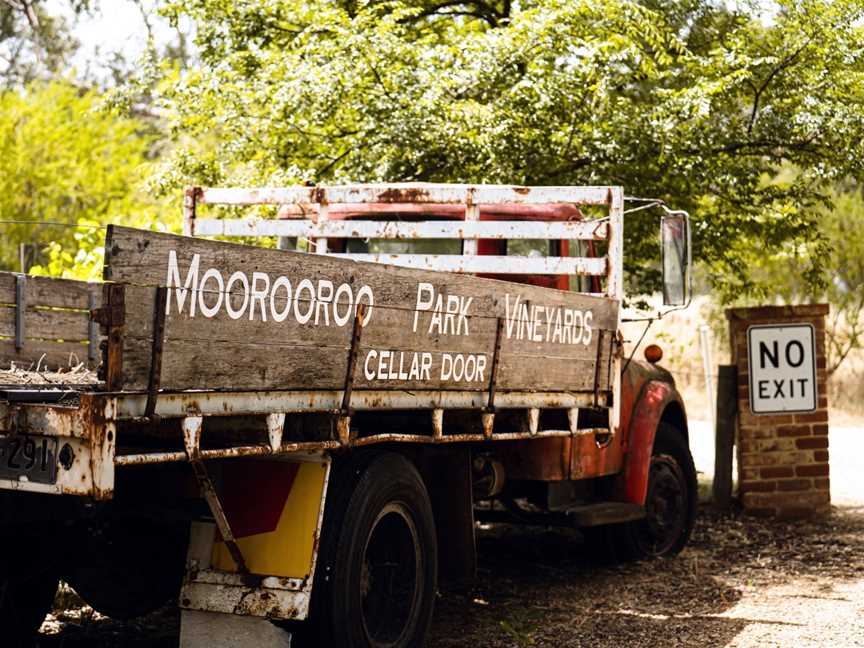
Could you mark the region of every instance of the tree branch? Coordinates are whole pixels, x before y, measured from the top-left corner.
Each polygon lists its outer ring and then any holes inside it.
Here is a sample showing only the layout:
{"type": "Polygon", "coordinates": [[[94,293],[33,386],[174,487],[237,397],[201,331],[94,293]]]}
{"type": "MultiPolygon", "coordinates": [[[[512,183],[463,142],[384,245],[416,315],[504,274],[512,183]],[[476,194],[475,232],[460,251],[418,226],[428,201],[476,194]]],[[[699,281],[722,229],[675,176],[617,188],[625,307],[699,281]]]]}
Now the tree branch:
{"type": "Polygon", "coordinates": [[[758,113],[761,97],[773,79],[783,71],[794,65],[798,57],[811,42],[808,38],[808,41],[787,57],[767,75],[762,84],[757,89],[752,82],[748,81],[751,87],[754,88],[754,100],[748,125],[747,131],[748,137],[751,133],[758,113]]]}
{"type": "Polygon", "coordinates": [[[510,2],[505,2],[505,7],[503,12],[492,5],[481,0],[466,1],[462,0],[445,0],[428,7],[416,15],[402,20],[402,22],[408,22],[420,20],[434,15],[449,16],[459,15],[473,17],[484,21],[494,28],[498,27],[501,20],[509,18],[510,2]],[[452,8],[462,8],[461,10],[443,11],[452,8]]]}

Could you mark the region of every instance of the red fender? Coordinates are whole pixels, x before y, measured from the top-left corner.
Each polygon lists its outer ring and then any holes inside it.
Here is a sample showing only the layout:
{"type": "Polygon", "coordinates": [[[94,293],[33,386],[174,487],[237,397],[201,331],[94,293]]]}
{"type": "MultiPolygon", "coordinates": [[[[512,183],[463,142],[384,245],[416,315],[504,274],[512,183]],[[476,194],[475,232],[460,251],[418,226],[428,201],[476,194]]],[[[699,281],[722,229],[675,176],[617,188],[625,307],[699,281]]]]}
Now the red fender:
{"type": "Polygon", "coordinates": [[[632,412],[628,422],[622,421],[622,428],[628,430],[628,441],[625,462],[618,486],[618,492],[622,494],[624,501],[644,504],[647,491],[650,463],[656,431],[665,411],[671,405],[683,416],[684,409],[682,400],[673,384],[657,379],[645,381],[638,393],[637,402],[629,409],[624,398],[625,412],[632,412]]]}

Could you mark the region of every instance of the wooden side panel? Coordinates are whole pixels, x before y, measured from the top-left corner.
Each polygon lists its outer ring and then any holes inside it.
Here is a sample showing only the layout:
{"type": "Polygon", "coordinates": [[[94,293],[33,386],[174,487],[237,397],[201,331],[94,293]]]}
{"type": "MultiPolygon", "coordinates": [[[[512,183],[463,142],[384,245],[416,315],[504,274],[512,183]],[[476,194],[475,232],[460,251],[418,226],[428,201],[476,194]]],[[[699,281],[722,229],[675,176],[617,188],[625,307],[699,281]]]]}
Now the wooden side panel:
{"type": "Polygon", "coordinates": [[[92,355],[90,344],[90,308],[97,308],[102,300],[99,284],[56,278],[27,276],[24,281],[23,346],[18,350],[15,343],[18,321],[17,274],[0,272],[0,369],[13,363],[22,368],[59,369],[74,367],[81,363],[91,366],[98,364],[98,328],[92,328],[95,335],[92,355]]]}
{"type": "Polygon", "coordinates": [[[145,389],[151,362],[155,286],[168,286],[161,380],[162,389],[343,389],[357,304],[365,309],[353,382],[355,388],[489,390],[497,332],[502,319],[496,390],[581,391],[608,390],[611,344],[617,324],[617,303],[605,298],[467,276],[353,262],[346,259],[258,248],[111,226],[106,243],[106,279],[127,284],[123,352],[123,388],[145,389]]]}

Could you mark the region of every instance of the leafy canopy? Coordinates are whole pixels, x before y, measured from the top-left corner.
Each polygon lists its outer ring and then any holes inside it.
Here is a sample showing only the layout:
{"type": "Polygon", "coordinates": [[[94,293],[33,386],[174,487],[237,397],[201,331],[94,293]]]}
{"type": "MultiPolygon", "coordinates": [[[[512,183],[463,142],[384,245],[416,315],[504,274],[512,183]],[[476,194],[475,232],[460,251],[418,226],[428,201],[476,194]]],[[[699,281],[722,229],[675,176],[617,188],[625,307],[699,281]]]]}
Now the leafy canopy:
{"type": "Polygon", "coordinates": [[[37,260],[46,263],[41,271],[70,276],[97,277],[101,266],[101,242],[105,234],[99,227],[107,222],[147,223],[167,214],[158,210],[161,204],[145,194],[140,180],[147,174],[149,149],[152,138],[147,125],[136,119],[118,117],[100,109],[100,96],[94,92],[84,92],[64,82],[35,82],[22,91],[11,90],[0,93],[0,250],[0,270],[18,270],[19,244],[36,245],[37,260]],[[9,221],[36,221],[21,224],[9,221]]]}
{"type": "MultiPolygon", "coordinates": [[[[726,296],[763,291],[750,269],[761,258],[793,248],[810,254],[803,270],[814,286],[822,278],[825,245],[815,225],[816,207],[830,199],[830,187],[844,177],[860,177],[864,162],[864,79],[861,0],[784,0],[769,24],[710,0],[582,0],[474,1],[274,0],[265,1],[171,0],[164,12],[173,19],[189,14],[196,23],[200,64],[184,75],[169,75],[163,87],[164,99],[174,108],[173,128],[180,145],[160,179],[168,187],[179,183],[414,180],[548,184],[622,184],[631,195],[658,197],[691,212],[695,223],[695,253],[726,296]],[[784,164],[800,170],[792,183],[771,180],[784,164]]],[[[644,211],[628,218],[626,252],[631,287],[648,290],[657,286],[657,221],[644,211]]]]}

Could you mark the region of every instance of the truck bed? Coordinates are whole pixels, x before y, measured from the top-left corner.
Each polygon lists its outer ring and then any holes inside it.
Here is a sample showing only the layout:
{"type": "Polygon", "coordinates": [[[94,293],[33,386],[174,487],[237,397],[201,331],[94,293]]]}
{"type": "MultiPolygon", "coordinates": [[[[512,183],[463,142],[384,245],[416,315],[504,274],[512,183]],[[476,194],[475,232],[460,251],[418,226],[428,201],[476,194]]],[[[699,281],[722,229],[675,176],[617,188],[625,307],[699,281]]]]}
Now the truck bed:
{"type": "MultiPolygon", "coordinates": [[[[0,442],[9,445],[17,434],[44,438],[59,467],[38,476],[0,469],[0,487],[111,498],[115,467],[187,460],[296,453],[381,443],[473,443],[595,433],[598,426],[613,434],[617,423],[615,396],[620,380],[620,345],[617,331],[620,288],[620,229],[604,223],[579,228],[582,237],[607,242],[607,256],[568,260],[567,266],[607,279],[606,294],[568,292],[472,276],[361,262],[329,255],[299,253],[109,226],[106,238],[105,281],[102,285],[0,273],[0,341],[0,366],[15,368],[0,373],[0,442]]],[[[501,200],[542,202],[543,196],[511,190],[501,200]]],[[[609,190],[597,187],[586,194],[599,205],[612,198],[609,190]]],[[[379,201],[385,195],[376,189],[369,194],[379,201]]]]}

